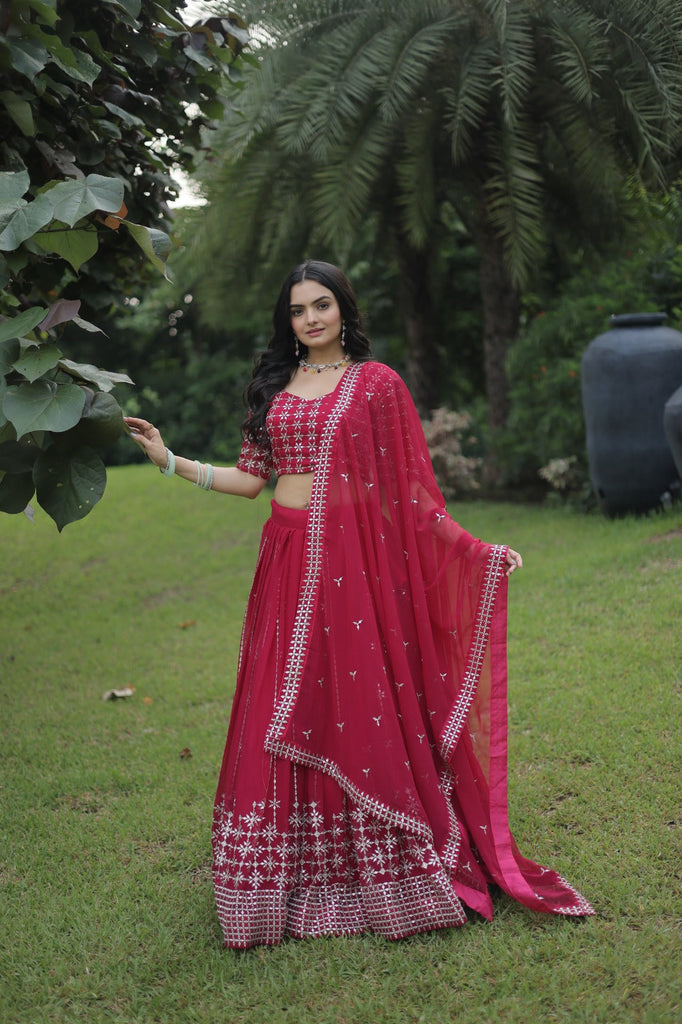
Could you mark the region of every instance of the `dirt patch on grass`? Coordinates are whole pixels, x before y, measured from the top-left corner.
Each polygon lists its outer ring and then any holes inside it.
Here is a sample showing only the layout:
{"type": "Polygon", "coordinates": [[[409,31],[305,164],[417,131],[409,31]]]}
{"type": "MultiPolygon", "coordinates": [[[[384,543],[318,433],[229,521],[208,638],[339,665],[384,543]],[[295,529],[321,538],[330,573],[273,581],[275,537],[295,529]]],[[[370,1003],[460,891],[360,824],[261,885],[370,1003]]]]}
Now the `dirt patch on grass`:
{"type": "Polygon", "coordinates": [[[655,535],[648,539],[647,543],[656,543],[678,539],[682,539],[682,527],[680,527],[662,534],[655,535]]]}
{"type": "Polygon", "coordinates": [[[674,559],[671,558],[667,559],[653,561],[639,567],[640,573],[645,574],[663,574],[678,571],[682,568],[682,559],[674,559]]]}
{"type": "Polygon", "coordinates": [[[55,809],[58,810],[68,809],[83,814],[96,814],[105,809],[105,803],[98,795],[89,792],[78,794],[67,794],[59,797],[55,802],[55,809]]]}
{"type": "Polygon", "coordinates": [[[172,602],[184,599],[186,595],[185,589],[181,587],[170,587],[162,590],[145,598],[142,603],[145,608],[153,608],[162,606],[172,602]]]}

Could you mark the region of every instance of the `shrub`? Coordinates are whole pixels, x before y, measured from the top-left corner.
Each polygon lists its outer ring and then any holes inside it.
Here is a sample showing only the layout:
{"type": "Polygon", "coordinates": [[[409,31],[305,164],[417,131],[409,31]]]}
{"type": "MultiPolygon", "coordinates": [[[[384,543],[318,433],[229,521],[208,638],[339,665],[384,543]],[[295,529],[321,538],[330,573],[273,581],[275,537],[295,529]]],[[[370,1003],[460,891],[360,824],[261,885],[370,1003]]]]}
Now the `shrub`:
{"type": "Polygon", "coordinates": [[[476,475],[482,460],[476,457],[464,455],[462,448],[474,445],[477,439],[467,434],[473,420],[468,413],[449,410],[443,406],[433,411],[430,419],[422,422],[437,482],[446,500],[452,499],[456,493],[474,491],[480,486],[476,475]]]}
{"type": "Polygon", "coordinates": [[[527,485],[536,483],[542,466],[552,475],[540,474],[556,490],[558,460],[566,461],[570,469],[570,479],[566,473],[563,491],[578,492],[589,487],[580,375],[582,354],[591,339],[609,329],[610,314],[656,310],[661,308],[650,256],[641,253],[610,261],[599,273],[587,267],[568,284],[552,309],[542,310],[535,315],[510,350],[508,369],[510,385],[510,413],[505,433],[496,441],[496,453],[507,485],[527,485]]]}

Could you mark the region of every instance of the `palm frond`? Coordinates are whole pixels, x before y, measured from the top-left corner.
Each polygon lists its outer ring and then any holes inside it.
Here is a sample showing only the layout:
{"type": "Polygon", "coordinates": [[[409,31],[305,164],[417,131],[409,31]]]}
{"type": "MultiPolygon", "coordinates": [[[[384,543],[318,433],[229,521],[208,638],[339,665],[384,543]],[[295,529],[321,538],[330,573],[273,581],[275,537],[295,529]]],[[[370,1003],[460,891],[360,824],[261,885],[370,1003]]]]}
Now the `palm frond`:
{"type": "Polygon", "coordinates": [[[486,218],[503,244],[507,268],[511,280],[519,287],[527,280],[530,270],[543,254],[543,199],[542,176],[535,144],[535,134],[532,122],[518,122],[513,132],[505,123],[492,130],[487,140],[487,145],[490,155],[490,173],[485,185],[486,207],[486,218]]]}
{"type": "Polygon", "coordinates": [[[502,114],[505,124],[512,129],[522,115],[527,97],[533,86],[535,67],[535,55],[532,6],[522,0],[483,0],[482,6],[488,16],[487,32],[496,40],[499,60],[493,76],[500,96],[502,114]]]}
{"type": "Polygon", "coordinates": [[[400,23],[394,21],[386,35],[386,49],[384,55],[385,76],[379,108],[380,114],[387,124],[392,124],[404,118],[433,75],[433,68],[442,62],[450,47],[451,38],[459,19],[450,12],[433,21],[425,23],[422,11],[417,11],[418,16],[400,23]]]}
{"type": "Polygon", "coordinates": [[[539,47],[547,53],[546,61],[549,74],[556,73],[558,80],[575,102],[589,107],[596,95],[600,78],[608,71],[608,50],[601,23],[590,10],[585,10],[582,4],[552,4],[548,10],[547,24],[540,29],[539,47]]]}
{"type": "Polygon", "coordinates": [[[457,166],[467,160],[471,152],[474,140],[484,124],[490,104],[496,55],[494,46],[487,40],[474,40],[462,49],[460,58],[453,70],[450,82],[442,88],[443,106],[443,126],[450,139],[450,151],[453,164],[457,166]]]}
{"type": "Polygon", "coordinates": [[[370,210],[370,200],[377,187],[377,183],[384,180],[390,167],[390,157],[394,143],[394,135],[374,113],[358,128],[352,144],[329,154],[328,161],[316,170],[313,183],[313,198],[312,211],[322,237],[329,242],[339,246],[347,245],[353,234],[360,226],[370,210]]]}
{"type": "Polygon", "coordinates": [[[439,190],[437,164],[438,158],[436,140],[438,136],[441,113],[434,105],[416,109],[405,123],[401,151],[395,162],[395,176],[397,188],[397,202],[401,210],[402,232],[415,250],[425,249],[437,223],[439,190]]]}

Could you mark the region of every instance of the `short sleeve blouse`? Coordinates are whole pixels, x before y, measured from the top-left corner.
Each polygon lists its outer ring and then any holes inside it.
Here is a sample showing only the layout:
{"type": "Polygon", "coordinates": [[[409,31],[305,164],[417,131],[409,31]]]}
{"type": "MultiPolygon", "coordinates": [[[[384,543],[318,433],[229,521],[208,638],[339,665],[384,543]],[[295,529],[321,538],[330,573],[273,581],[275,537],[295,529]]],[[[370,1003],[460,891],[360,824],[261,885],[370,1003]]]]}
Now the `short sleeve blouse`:
{"type": "Polygon", "coordinates": [[[274,471],[276,476],[314,472],[323,428],[333,406],[336,387],[332,392],[315,399],[307,399],[282,391],[273,396],[266,418],[267,433],[270,443],[270,449],[247,438],[243,443],[237,465],[240,470],[267,480],[274,471]]]}

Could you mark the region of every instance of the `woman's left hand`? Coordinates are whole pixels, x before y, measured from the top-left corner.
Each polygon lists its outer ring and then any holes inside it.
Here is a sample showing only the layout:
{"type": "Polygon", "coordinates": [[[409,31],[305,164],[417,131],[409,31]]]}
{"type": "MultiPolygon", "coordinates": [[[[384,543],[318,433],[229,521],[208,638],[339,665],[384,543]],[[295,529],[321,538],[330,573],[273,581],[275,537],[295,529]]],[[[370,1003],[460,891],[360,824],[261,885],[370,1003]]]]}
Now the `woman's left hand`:
{"type": "Polygon", "coordinates": [[[521,555],[517,552],[510,548],[508,548],[506,556],[506,564],[507,566],[506,575],[509,576],[518,568],[523,568],[523,561],[521,555]]]}

